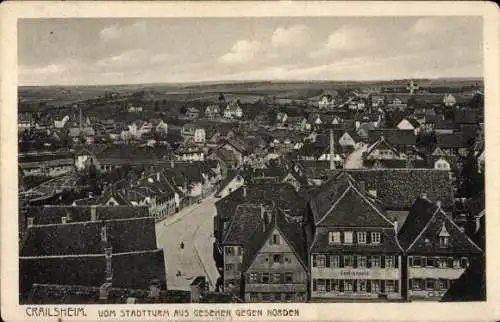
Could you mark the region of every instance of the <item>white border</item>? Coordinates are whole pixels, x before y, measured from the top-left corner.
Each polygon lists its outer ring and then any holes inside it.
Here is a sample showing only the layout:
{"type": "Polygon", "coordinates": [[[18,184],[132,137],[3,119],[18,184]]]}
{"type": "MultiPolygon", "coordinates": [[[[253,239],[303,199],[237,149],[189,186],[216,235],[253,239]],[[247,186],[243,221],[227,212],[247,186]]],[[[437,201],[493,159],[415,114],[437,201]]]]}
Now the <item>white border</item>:
{"type": "MultiPolygon", "coordinates": [[[[5,2],[0,5],[1,58],[1,124],[0,129],[1,173],[1,269],[1,312],[3,320],[14,321],[28,320],[23,307],[18,305],[18,298],[17,183],[16,139],[17,135],[17,18],[82,17],[203,17],[302,16],[440,16],[475,15],[484,17],[484,65],[486,104],[487,108],[485,118],[486,135],[487,233],[487,303],[418,303],[396,304],[374,303],[358,304],[352,303],[255,305],[243,304],[134,305],[133,308],[167,308],[171,310],[185,308],[253,308],[299,308],[301,316],[294,318],[281,318],[289,320],[347,320],[351,321],[384,320],[412,321],[417,320],[473,321],[498,319],[500,315],[500,290],[499,257],[495,246],[500,244],[500,234],[494,230],[499,227],[498,202],[499,181],[498,160],[494,155],[499,133],[498,126],[500,110],[498,92],[499,87],[498,78],[498,9],[493,2],[348,2],[189,2],[185,3],[175,2],[29,2],[5,2]]],[[[98,308],[108,307],[118,310],[128,307],[124,305],[104,306],[86,305],[87,320],[98,320],[96,312],[98,308]]],[[[265,316],[261,319],[278,320],[265,316]]],[[[233,316],[233,320],[244,320],[233,316]]]]}

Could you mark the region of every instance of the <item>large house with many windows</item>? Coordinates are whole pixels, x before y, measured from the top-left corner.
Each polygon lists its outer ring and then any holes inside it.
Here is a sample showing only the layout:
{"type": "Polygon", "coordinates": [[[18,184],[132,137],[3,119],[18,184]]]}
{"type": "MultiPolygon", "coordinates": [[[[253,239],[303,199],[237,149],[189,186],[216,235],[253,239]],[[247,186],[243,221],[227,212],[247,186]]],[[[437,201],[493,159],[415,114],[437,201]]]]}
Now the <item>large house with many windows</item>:
{"type": "Polygon", "coordinates": [[[424,193],[414,204],[398,234],[401,245],[404,249],[406,256],[402,268],[405,283],[402,287],[404,296],[411,300],[430,300],[439,301],[454,282],[466,271],[470,262],[482,256],[483,252],[450,217],[441,207],[441,202],[434,203],[430,201],[424,193]]]}
{"type": "Polygon", "coordinates": [[[306,237],[309,246],[311,301],[352,300],[401,300],[401,276],[400,269],[403,251],[396,238],[396,224],[388,219],[378,200],[365,191],[364,183],[355,181],[349,174],[342,172],[327,183],[317,192],[309,204],[306,215],[306,237]]]}

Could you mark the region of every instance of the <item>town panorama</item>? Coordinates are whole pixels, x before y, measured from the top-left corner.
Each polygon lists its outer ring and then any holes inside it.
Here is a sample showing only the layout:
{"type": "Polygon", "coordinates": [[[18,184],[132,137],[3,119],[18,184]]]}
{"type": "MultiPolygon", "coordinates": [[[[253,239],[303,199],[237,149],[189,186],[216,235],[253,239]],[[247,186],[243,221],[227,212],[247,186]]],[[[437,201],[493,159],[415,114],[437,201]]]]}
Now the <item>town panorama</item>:
{"type": "MultiPolygon", "coordinates": [[[[389,77],[379,74],[381,80],[306,80],[261,78],[267,80],[132,83],[125,85],[36,85],[18,86],[19,264],[19,300],[21,304],[238,303],[486,301],[485,266],[485,199],[484,86],[482,77],[412,77],[389,77]]],[[[236,44],[220,63],[235,59],[242,48],[262,48],[251,42],[236,44]]],[[[100,34],[107,42],[113,41],[124,28],[100,34]]],[[[56,31],[49,31],[47,44],[58,36],[56,31]]],[[[277,37],[276,46],[284,43],[286,37],[277,37]]],[[[281,29],[278,36],[291,29],[281,29]]]]}

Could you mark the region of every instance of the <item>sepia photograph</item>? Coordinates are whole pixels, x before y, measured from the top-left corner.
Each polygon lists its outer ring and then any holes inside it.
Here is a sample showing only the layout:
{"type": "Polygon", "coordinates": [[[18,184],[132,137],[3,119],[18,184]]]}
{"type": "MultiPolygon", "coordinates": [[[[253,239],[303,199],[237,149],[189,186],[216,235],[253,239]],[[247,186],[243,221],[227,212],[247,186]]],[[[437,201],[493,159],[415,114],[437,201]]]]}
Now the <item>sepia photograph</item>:
{"type": "MultiPolygon", "coordinates": [[[[490,296],[486,271],[485,96],[485,23],[482,15],[333,15],[115,17],[24,17],[17,19],[17,132],[17,202],[17,238],[18,274],[16,299],[27,318],[53,316],[44,309],[54,305],[101,305],[122,304],[134,310],[135,304],[271,304],[262,317],[299,317],[298,303],[412,303],[486,302],[490,296]]],[[[209,306],[194,310],[194,317],[226,319],[231,316],[230,306],[209,306]]],[[[156,310],[154,316],[125,315],[129,317],[193,317],[193,313],[156,310]]],[[[99,318],[114,318],[114,311],[99,311],[99,318]]],[[[259,314],[249,310],[240,316],[259,314]]]]}

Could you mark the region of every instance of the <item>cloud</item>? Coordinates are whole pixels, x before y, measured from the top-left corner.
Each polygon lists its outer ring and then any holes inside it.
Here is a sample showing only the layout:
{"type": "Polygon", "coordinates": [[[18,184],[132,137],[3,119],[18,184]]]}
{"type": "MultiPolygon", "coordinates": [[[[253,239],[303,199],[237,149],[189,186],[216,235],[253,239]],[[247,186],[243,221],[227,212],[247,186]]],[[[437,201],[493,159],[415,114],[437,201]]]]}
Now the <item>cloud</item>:
{"type": "Polygon", "coordinates": [[[104,28],[99,31],[99,36],[102,40],[106,42],[123,39],[128,40],[136,39],[137,38],[144,37],[146,29],[146,24],[143,22],[137,22],[132,24],[120,26],[115,24],[104,28]]]}
{"type": "Polygon", "coordinates": [[[312,32],[311,28],[304,25],[296,25],[289,28],[284,28],[280,27],[275,30],[272,35],[271,40],[271,44],[276,47],[292,47],[304,46],[312,40],[312,32]]]}
{"type": "Polygon", "coordinates": [[[376,44],[375,38],[369,30],[362,27],[343,25],[327,37],[324,45],[317,50],[313,50],[309,55],[314,58],[320,57],[334,53],[344,52],[350,52],[369,48],[376,44]]]}
{"type": "Polygon", "coordinates": [[[263,48],[262,44],[258,41],[240,40],[233,45],[230,51],[219,58],[219,61],[226,63],[242,63],[252,61],[258,54],[262,52],[263,48]]]}

